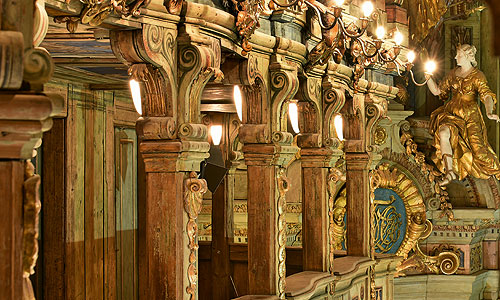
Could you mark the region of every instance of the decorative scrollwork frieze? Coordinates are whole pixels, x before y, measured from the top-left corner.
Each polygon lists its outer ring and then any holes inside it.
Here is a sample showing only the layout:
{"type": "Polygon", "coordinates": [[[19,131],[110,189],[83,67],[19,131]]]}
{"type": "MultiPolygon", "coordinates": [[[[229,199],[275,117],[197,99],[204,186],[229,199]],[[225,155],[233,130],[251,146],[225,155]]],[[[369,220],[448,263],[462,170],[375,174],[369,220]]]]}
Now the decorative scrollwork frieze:
{"type": "Polygon", "coordinates": [[[196,220],[201,210],[202,206],[203,195],[207,190],[207,182],[203,179],[197,179],[197,175],[195,172],[191,172],[188,177],[184,182],[184,208],[188,216],[188,221],[186,226],[186,230],[188,238],[188,246],[190,253],[189,255],[187,272],[188,284],[185,291],[190,295],[190,299],[196,299],[198,272],[196,265],[198,245],[196,238],[198,232],[198,228],[196,220]]]}

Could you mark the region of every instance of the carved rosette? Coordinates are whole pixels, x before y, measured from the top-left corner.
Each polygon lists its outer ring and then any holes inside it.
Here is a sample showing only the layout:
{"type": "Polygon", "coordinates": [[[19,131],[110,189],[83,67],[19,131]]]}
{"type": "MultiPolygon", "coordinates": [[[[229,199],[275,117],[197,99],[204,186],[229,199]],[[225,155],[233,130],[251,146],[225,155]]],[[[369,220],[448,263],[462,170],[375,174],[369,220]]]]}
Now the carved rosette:
{"type": "Polygon", "coordinates": [[[285,175],[285,168],[279,168],[277,172],[277,178],[278,192],[279,194],[277,204],[277,214],[278,212],[277,225],[278,231],[277,236],[278,256],[277,254],[278,262],[278,293],[279,299],[285,299],[285,288],[286,284],[285,280],[286,274],[286,253],[285,249],[286,245],[286,221],[285,217],[286,205],[286,193],[289,189],[289,182],[285,175]]]}
{"type": "Polygon", "coordinates": [[[184,208],[188,216],[188,221],[186,226],[186,230],[189,242],[188,247],[190,251],[187,271],[188,285],[186,288],[186,292],[190,295],[190,299],[196,299],[197,285],[198,273],[196,265],[198,245],[196,237],[198,232],[198,228],[196,220],[201,210],[203,195],[207,190],[207,182],[203,179],[197,179],[197,175],[195,172],[191,172],[188,177],[184,182],[184,208]]]}

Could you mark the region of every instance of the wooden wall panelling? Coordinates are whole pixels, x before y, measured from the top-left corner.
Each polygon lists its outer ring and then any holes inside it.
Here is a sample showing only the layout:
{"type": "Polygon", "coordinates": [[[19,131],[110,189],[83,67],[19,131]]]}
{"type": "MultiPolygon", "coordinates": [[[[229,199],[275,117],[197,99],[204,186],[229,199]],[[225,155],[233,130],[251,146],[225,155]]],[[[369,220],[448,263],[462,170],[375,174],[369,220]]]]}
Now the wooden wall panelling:
{"type": "Polygon", "coordinates": [[[115,128],[116,178],[116,243],[117,247],[116,252],[117,256],[116,271],[116,293],[117,299],[129,300],[130,299],[137,299],[138,294],[137,283],[137,194],[136,188],[137,184],[137,163],[136,159],[137,155],[137,141],[135,129],[125,128],[115,128]]]}
{"type": "Polygon", "coordinates": [[[85,158],[85,273],[86,293],[87,299],[99,299],[103,297],[104,291],[104,278],[103,274],[104,266],[104,249],[103,236],[104,214],[103,183],[104,129],[104,123],[103,100],[101,91],[87,91],[85,92],[86,102],[90,107],[85,111],[86,134],[85,151],[86,151],[85,158]]]}
{"type": "Polygon", "coordinates": [[[85,246],[84,242],[85,238],[85,201],[85,141],[86,137],[85,122],[85,106],[83,101],[81,101],[82,93],[82,86],[69,84],[68,116],[66,120],[66,126],[67,130],[66,139],[66,147],[67,151],[66,160],[66,211],[67,217],[66,228],[66,272],[65,285],[67,289],[66,299],[82,300],[86,299],[85,282],[85,246]]]}
{"type": "Polygon", "coordinates": [[[39,264],[41,270],[37,276],[43,276],[43,279],[38,281],[39,287],[42,294],[38,294],[39,299],[66,299],[66,289],[65,282],[66,272],[64,259],[66,255],[65,250],[66,237],[65,228],[66,221],[65,206],[65,196],[66,162],[65,157],[67,154],[65,150],[66,132],[66,119],[53,119],[53,125],[51,130],[44,133],[41,153],[43,157],[42,168],[42,211],[41,226],[42,238],[41,243],[43,254],[40,258],[42,259],[39,264]]]}
{"type": "Polygon", "coordinates": [[[105,268],[104,272],[105,276],[104,283],[105,292],[104,297],[110,300],[119,299],[117,296],[117,286],[116,277],[117,271],[116,233],[115,188],[115,151],[113,151],[115,148],[115,116],[121,113],[115,113],[116,109],[115,96],[114,92],[106,93],[109,103],[106,107],[105,153],[104,156],[105,165],[104,167],[106,176],[104,184],[105,186],[105,194],[106,200],[105,204],[104,233],[105,243],[104,248],[105,268]]]}

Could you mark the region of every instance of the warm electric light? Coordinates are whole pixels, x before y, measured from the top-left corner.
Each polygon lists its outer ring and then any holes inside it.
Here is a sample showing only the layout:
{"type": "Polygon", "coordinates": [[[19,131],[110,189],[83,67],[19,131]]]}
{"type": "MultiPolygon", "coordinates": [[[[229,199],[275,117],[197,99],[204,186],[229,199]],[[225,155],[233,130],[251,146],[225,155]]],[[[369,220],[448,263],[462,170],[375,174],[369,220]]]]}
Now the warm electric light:
{"type": "Polygon", "coordinates": [[[235,85],[234,87],[233,94],[233,98],[235,105],[238,117],[239,117],[240,121],[242,121],[242,97],[240,89],[238,85],[235,85]]]}
{"type": "Polygon", "coordinates": [[[222,126],[220,125],[212,125],[210,128],[210,132],[213,144],[215,145],[219,145],[221,140],[222,134],[222,126]]]}
{"type": "Polygon", "coordinates": [[[376,31],[376,35],[379,40],[382,40],[384,38],[385,34],[385,28],[382,26],[378,26],[380,27],[377,27],[376,31]]]}
{"type": "Polygon", "coordinates": [[[295,102],[291,102],[290,104],[289,102],[289,115],[292,127],[292,128],[296,134],[300,132],[298,121],[298,108],[296,103],[295,102]]]}
{"type": "Polygon", "coordinates": [[[394,34],[394,40],[395,42],[398,46],[401,45],[404,39],[403,34],[401,32],[397,31],[394,34]]]}
{"type": "Polygon", "coordinates": [[[344,0],[335,0],[335,3],[337,7],[342,7],[342,6],[344,2],[344,0]]]}
{"type": "Polygon", "coordinates": [[[362,9],[364,16],[368,18],[372,13],[374,9],[373,3],[369,1],[365,1],[362,5],[362,9]]]}
{"type": "Polygon", "coordinates": [[[416,56],[414,51],[409,51],[407,54],[407,59],[409,63],[413,63],[414,59],[415,61],[416,56]]]}
{"type": "Polygon", "coordinates": [[[435,62],[431,60],[429,61],[427,61],[425,65],[425,73],[430,74],[434,74],[432,73],[436,70],[436,66],[437,67],[435,62]]]}
{"type": "Polygon", "coordinates": [[[142,115],[142,110],[141,91],[139,82],[133,79],[132,78],[129,82],[129,84],[132,96],[134,106],[137,112],[141,115],[142,115]]]}
{"type": "Polygon", "coordinates": [[[335,129],[338,139],[342,141],[344,140],[343,135],[343,120],[341,115],[336,115],[334,118],[334,123],[335,129]]]}

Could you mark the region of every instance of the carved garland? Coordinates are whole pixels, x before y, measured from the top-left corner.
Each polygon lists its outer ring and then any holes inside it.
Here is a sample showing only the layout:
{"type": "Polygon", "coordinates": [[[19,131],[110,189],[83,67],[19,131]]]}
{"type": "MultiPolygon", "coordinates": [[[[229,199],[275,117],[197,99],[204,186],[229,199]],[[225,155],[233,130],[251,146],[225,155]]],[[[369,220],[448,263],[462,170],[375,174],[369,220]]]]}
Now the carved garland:
{"type": "Polygon", "coordinates": [[[278,232],[277,236],[278,250],[278,287],[279,299],[285,299],[285,288],[286,284],[285,280],[286,274],[286,268],[285,264],[286,260],[286,253],[285,249],[286,245],[286,221],[285,217],[286,201],[286,193],[289,188],[289,182],[285,175],[285,168],[279,168],[277,176],[278,178],[278,187],[279,197],[277,203],[278,220],[277,221],[278,232]]]}
{"type": "Polygon", "coordinates": [[[197,257],[196,252],[199,246],[196,240],[196,236],[198,231],[196,220],[201,210],[203,194],[207,191],[207,182],[203,179],[197,179],[197,175],[195,172],[191,172],[188,177],[184,182],[184,207],[189,219],[186,226],[186,230],[189,242],[188,246],[190,251],[189,260],[189,265],[187,269],[187,273],[189,284],[186,288],[186,292],[190,295],[190,299],[196,299],[197,283],[198,272],[196,266],[196,259],[197,257]]]}

